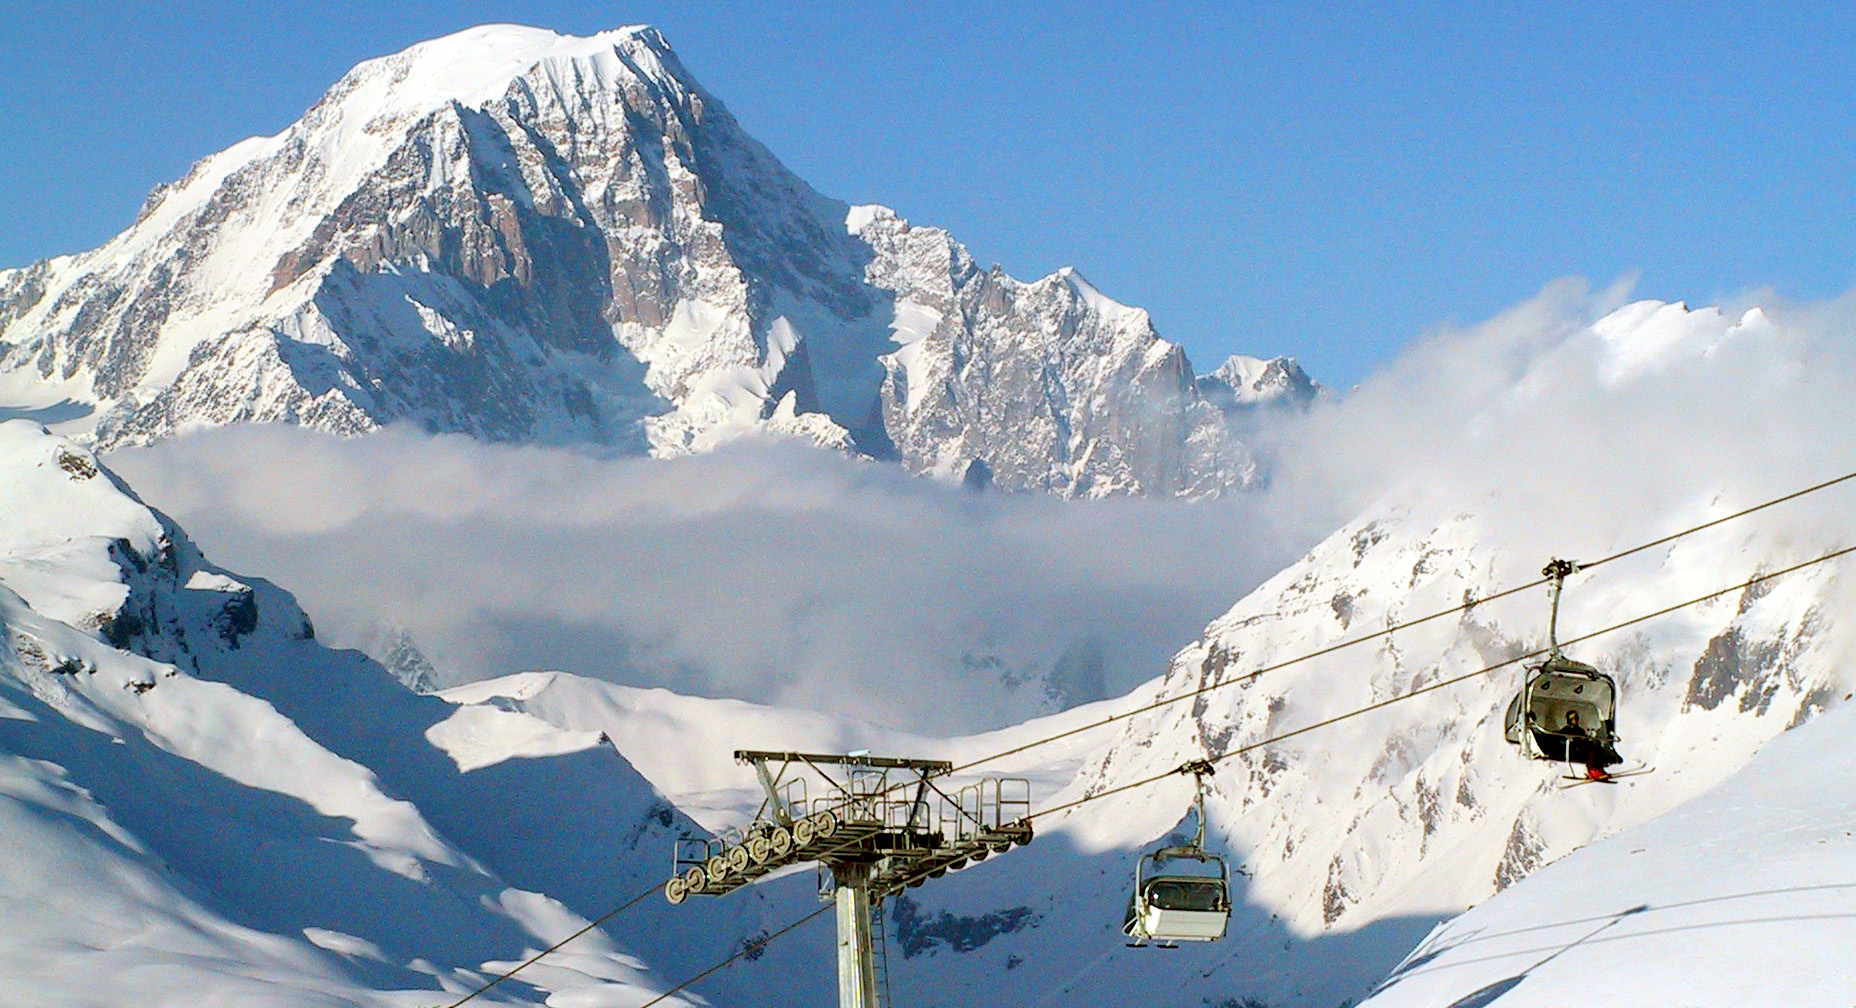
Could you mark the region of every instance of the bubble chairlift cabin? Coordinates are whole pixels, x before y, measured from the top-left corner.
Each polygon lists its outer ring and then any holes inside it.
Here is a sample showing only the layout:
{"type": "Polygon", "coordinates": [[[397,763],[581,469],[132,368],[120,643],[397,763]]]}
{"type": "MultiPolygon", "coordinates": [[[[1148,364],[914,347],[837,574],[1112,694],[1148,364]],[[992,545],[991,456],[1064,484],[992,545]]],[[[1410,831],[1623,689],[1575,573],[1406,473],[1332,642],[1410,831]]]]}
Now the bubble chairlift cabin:
{"type": "Polygon", "coordinates": [[[1214,772],[1209,761],[1198,760],[1181,767],[1180,773],[1191,773],[1195,779],[1196,836],[1188,845],[1163,847],[1144,855],[1137,863],[1133,890],[1123,928],[1131,947],[1143,947],[1149,944],[1171,949],[1181,942],[1210,942],[1224,937],[1230,914],[1229,871],[1225,859],[1204,849],[1205,829],[1204,778],[1214,772]]]}
{"type": "Polygon", "coordinates": [[[1528,758],[1567,763],[1585,763],[1591,775],[1602,778],[1604,766],[1618,762],[1615,752],[1616,685],[1612,679],[1592,666],[1563,656],[1557,641],[1557,616],[1563,580],[1580,568],[1572,561],[1554,559],[1542,572],[1550,581],[1549,655],[1542,663],[1528,667],[1521,692],[1509,704],[1505,719],[1505,738],[1528,758]]]}

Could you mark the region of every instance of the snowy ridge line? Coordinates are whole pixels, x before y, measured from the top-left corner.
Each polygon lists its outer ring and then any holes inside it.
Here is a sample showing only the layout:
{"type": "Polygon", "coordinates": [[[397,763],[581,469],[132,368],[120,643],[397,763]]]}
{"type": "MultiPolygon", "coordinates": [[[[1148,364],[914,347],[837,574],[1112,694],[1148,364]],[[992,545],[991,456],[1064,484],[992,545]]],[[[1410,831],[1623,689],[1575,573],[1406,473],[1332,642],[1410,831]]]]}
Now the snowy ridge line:
{"type": "MultiPolygon", "coordinates": [[[[1188,763],[1178,768],[1032,813],[1027,821],[1081,806],[1100,799],[1144,787],[1189,771],[1195,764],[1211,764],[1298,736],[1496,671],[1549,653],[1550,649],[1540,648],[1494,664],[1394,696],[1296,729],[1188,763]]],[[[1856,552],[1856,546],[1848,546],[1773,572],[1756,576],[1745,581],[1561,642],[1562,646],[1580,643],[1696,605],[1856,552]]]]}
{"type": "MultiPolygon", "coordinates": [[[[955,773],[1140,715],[1182,700],[1194,698],[1218,689],[1251,681],[1265,674],[1388,636],[1396,632],[1508,597],[1547,584],[1550,578],[1544,577],[1411,620],[1393,624],[1367,635],[1342,641],[1321,649],[1267,666],[1241,676],[1209,684],[1194,690],[1157,700],[1143,706],[955,766],[947,773],[955,773]]],[[[1589,570],[1777,505],[1788,502],[1856,478],[1856,472],[1851,472],[1709,521],[1615,553],[1591,562],[1574,564],[1574,572],[1589,570]]],[[[1627,623],[1596,632],[1605,633],[1631,624],[1627,623]]],[[[1544,653],[1538,650],[1515,661],[1544,653]]],[[[1469,675],[1478,675],[1493,669],[1486,669],[1469,675]]],[[[1597,634],[1590,634],[1577,640],[1584,640],[1597,634]]]]}

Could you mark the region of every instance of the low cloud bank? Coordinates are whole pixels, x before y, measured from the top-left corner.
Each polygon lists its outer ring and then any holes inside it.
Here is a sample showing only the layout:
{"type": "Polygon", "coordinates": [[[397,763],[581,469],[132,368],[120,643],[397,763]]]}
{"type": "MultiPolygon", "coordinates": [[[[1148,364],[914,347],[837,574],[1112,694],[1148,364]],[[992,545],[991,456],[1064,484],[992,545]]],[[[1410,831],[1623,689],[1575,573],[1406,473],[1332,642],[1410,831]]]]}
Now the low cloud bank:
{"type": "Polygon", "coordinates": [[[219,564],[271,579],[297,594],[328,642],[382,653],[402,628],[451,683],[533,668],[558,668],[626,683],[842,712],[922,729],[952,731],[1000,725],[1065,705],[1117,694],[1154,675],[1211,618],[1288,560],[1295,540],[1249,499],[1195,506],[1163,501],[1067,502],[1039,495],[980,494],[792,443],[752,438],[708,455],[671,461],[598,458],[566,450],[495,445],[398,429],[351,441],[278,425],[213,430],[111,454],[108,461],[152,504],[175,517],[219,564]]]}
{"type": "MultiPolygon", "coordinates": [[[[1525,581],[1549,555],[1588,559],[1856,468],[1856,300],[1691,310],[1563,281],[1481,326],[1432,333],[1352,393],[1261,427],[1272,476],[1266,490],[1212,503],[1130,500],[1073,503],[1035,495],[978,494],[790,443],[749,439],[707,456],[671,461],[602,459],[564,450],[489,445],[398,429],[348,442],[285,426],[207,431],[108,458],[149,502],[175,516],[220,564],[273,579],[298,594],[330,642],[382,652],[389,629],[402,627],[452,682],[532,668],[560,668],[622,682],[841,712],[929,731],[975,730],[1123,690],[1162,672],[1169,655],[1269,575],[1360,511],[1397,504],[1475,515],[1509,576],[1525,581]]],[[[1839,488],[1714,532],[1709,548],[1732,553],[1753,536],[1797,543],[1802,554],[1847,537],[1856,488],[1839,488]]]]}
{"type": "MultiPolygon", "coordinates": [[[[1765,294],[1755,303],[1693,309],[1659,301],[1624,302],[1622,287],[1598,291],[1562,280],[1535,298],[1475,327],[1432,333],[1343,400],[1275,432],[1276,491],[1330,513],[1348,513],[1383,502],[1422,502],[1444,514],[1474,513],[1495,549],[1536,567],[1550,555],[1591,559],[1856,469],[1856,297],[1798,306],[1765,294]]],[[[1737,552],[1750,536],[1787,538],[1810,547],[1847,538],[1856,487],[1846,485],[1723,528],[1710,541],[1737,552]]]]}

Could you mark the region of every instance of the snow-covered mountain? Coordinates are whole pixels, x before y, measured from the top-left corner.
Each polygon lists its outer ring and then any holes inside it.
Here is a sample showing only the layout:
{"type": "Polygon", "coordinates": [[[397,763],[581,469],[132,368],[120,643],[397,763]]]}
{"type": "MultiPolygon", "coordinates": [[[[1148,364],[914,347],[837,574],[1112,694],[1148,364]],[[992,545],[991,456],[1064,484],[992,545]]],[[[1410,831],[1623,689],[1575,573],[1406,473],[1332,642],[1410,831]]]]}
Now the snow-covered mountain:
{"type": "Polygon", "coordinates": [[[980,267],[946,231],[910,225],[883,207],[849,205],[820,196],[744,132],[719,101],[694,81],[656,30],[636,26],[584,38],[501,24],[469,30],[356,66],[290,129],[218,152],[151,196],[133,226],[99,249],[0,272],[0,405],[103,447],[144,442],[186,428],[248,421],[297,423],[351,435],[397,421],[500,440],[595,443],[633,454],[696,452],[749,431],[779,432],[950,476],[1082,497],[1129,492],[1204,495],[1247,482],[1255,465],[1198,386],[1181,348],[1160,338],[1145,312],[1111,301],[1069,269],[1028,284],[980,267]]]}
{"type": "MultiPolygon", "coordinates": [[[[1190,785],[1177,776],[1039,821],[1039,842],[976,877],[924,890],[889,911],[893,935],[910,951],[894,969],[912,1004],[1128,1004],[1140,999],[1203,1005],[1329,1006],[1357,1001],[1390,975],[1389,1003],[1493,1002],[1546,1003],[1513,981],[1522,949],[1546,955],[1572,942],[1587,888],[1577,849],[1614,835],[1593,871],[1625,894],[1590,913],[1593,929],[1639,904],[1666,905],[1678,865],[1698,859],[1712,870],[1706,897],[1751,898],[1773,918],[1782,900],[1803,898],[1808,915],[1842,912],[1842,856],[1811,849],[1846,842],[1834,792],[1815,813],[1806,782],[1838,764],[1783,775],[1768,794],[1759,768],[1724,786],[1766,744],[1844,704],[1855,685],[1846,664],[1856,640],[1846,558],[1736,588],[1847,544],[1847,486],[1744,517],[1582,572],[1570,581],[1559,628],[1567,640],[1720,591],[1720,595],[1569,647],[1618,678],[1623,754],[1656,769],[1613,785],[1561,786],[1559,767],[1522,760],[1502,739],[1501,716],[1523,673],[1516,665],[1220,762],[1209,805],[1213,842],[1243,867],[1230,936],[1220,945],[1167,952],[1122,949],[1115,931],[1133,859],[1188,816],[1190,785]],[[1537,940],[1501,935],[1538,916],[1552,933],[1537,940]],[[1512,886],[1514,893],[1435,933],[1442,922],[1512,886]],[[1637,885],[1617,860],[1656,866],[1637,885]],[[1784,828],[1785,836],[1754,844],[1762,823],[1784,828]],[[1524,880],[1564,858],[1532,891],[1524,880]]],[[[1448,451],[1401,456],[1402,478],[1359,515],[1209,626],[1145,695],[1206,693],[1061,744],[1079,771],[1038,803],[1046,807],[1088,797],[1510,659],[1545,645],[1547,598],[1544,586],[1244,683],[1218,687],[1249,671],[1535,579],[1553,555],[1595,560],[1845,471],[1856,429],[1840,425],[1849,363],[1839,327],[1814,319],[1643,302],[1571,319],[1538,304],[1421,353],[1328,418],[1354,432],[1369,415],[1385,440],[1448,451]]],[[[618,738],[664,721],[665,707],[634,696],[550,703],[562,680],[479,684],[558,724],[602,724],[618,738]]],[[[1787,980],[1806,1004],[1846,993],[1847,975],[1832,967],[1787,980]]],[[[1751,967],[1741,958],[1704,974],[1711,997],[1741,995],[1751,967]]],[[[1664,939],[1644,977],[1689,970],[1682,940],[1664,939]]],[[[1766,923],[1819,949],[1839,933],[1801,919],[1766,923]]],[[[710,816],[728,807],[715,785],[688,791],[710,816]]],[[[1809,758],[1809,745],[1782,738],[1770,760],[1809,758]]],[[[1648,916],[1615,925],[1621,935],[1657,930],[1648,916]]],[[[1730,920],[1711,902],[1695,919],[1712,925],[1730,920]]],[[[1635,982],[1646,1003],[1657,984],[1635,982]]]]}
{"type": "MultiPolygon", "coordinates": [[[[1067,731],[1153,699],[1148,687],[1115,699],[1077,706],[1056,715],[1033,719],[1006,729],[952,738],[921,735],[850,718],[734,700],[683,696],[661,688],[639,689],[557,671],[519,673],[444,690],[441,695],[451,702],[525,714],[567,731],[603,734],[678,809],[712,831],[738,825],[754,815],[764,794],[752,769],[730,758],[737,748],[830,753],[863,751],[967,762],[1067,731]]],[[[1093,742],[1080,737],[985,765],[987,776],[1025,776],[1038,794],[1052,794],[1069,783],[1093,742]]]]}
{"type": "Polygon", "coordinates": [[[1209,374],[1199,376],[1196,381],[1197,388],[1207,400],[1227,413],[1249,412],[1265,408],[1306,407],[1321,394],[1323,387],[1307,375],[1293,358],[1279,357],[1268,360],[1234,354],[1209,374]]]}
{"type": "MultiPolygon", "coordinates": [[[[0,424],[0,807],[9,842],[0,874],[0,949],[9,1003],[72,1006],[120,1003],[376,1006],[429,1004],[444,991],[461,993],[609,910],[621,897],[656,882],[671,838],[694,828],[595,733],[563,731],[530,717],[413,695],[362,655],[325,649],[287,593],[208,564],[179,530],[137,501],[81,446],[17,419],[0,424]]],[[[666,987],[766,927],[767,897],[756,895],[674,916],[659,902],[580,942],[529,980],[548,989],[616,992],[633,1001],[666,987]]],[[[526,1002],[537,989],[519,982],[489,1003],[526,1002]]],[[[769,959],[824,954],[801,941],[769,959]]],[[[759,997],[755,1003],[806,1003],[812,989],[796,983],[791,1002],[759,997]]]]}

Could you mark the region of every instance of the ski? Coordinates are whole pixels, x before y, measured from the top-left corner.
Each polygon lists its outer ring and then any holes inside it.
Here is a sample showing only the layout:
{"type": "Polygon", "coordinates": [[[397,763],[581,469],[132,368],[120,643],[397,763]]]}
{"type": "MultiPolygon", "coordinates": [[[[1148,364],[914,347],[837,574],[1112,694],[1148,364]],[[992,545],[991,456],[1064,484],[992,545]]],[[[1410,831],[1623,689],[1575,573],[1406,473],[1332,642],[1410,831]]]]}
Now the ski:
{"type": "Polygon", "coordinates": [[[1581,776],[1564,775],[1559,779],[1564,782],[1558,786],[1563,789],[1583,784],[1604,783],[1613,783],[1622,778],[1651,773],[1656,769],[1652,766],[1644,766],[1640,765],[1609,772],[1605,778],[1597,779],[1581,776]]]}

